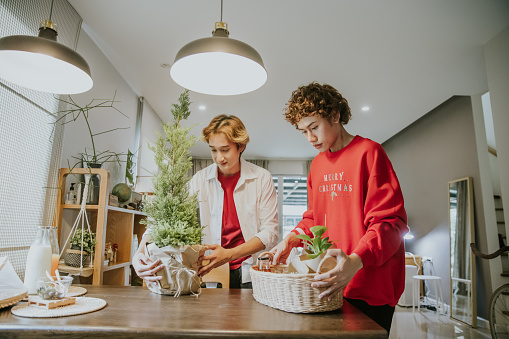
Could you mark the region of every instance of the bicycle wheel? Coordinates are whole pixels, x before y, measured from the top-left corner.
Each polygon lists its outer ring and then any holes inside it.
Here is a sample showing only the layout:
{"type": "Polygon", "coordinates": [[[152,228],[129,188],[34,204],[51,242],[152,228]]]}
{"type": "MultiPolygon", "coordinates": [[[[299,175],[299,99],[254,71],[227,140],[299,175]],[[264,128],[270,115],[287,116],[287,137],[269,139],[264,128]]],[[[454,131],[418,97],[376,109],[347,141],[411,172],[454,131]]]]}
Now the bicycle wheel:
{"type": "Polygon", "coordinates": [[[509,338],[509,284],[504,284],[498,288],[492,295],[490,301],[489,314],[489,318],[490,330],[493,338],[497,339],[504,338],[509,338]]]}

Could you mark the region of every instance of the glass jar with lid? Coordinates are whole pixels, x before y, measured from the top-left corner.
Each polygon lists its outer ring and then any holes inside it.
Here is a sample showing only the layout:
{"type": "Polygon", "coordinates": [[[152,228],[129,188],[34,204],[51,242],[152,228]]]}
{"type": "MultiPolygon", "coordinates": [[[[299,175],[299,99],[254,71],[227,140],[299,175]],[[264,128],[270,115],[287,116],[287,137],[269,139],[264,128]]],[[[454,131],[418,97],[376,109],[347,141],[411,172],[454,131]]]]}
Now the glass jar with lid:
{"type": "Polygon", "coordinates": [[[260,271],[267,272],[271,272],[270,265],[270,258],[268,257],[259,257],[258,260],[258,268],[260,271]]]}

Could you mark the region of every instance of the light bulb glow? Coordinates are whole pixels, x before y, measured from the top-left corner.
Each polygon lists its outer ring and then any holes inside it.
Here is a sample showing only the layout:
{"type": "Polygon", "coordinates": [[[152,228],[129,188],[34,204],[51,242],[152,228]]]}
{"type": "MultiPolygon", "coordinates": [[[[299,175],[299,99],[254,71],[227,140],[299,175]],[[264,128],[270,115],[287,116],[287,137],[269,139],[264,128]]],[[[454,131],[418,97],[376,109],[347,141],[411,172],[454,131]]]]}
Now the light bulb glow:
{"type": "Polygon", "coordinates": [[[174,63],[170,71],[170,74],[174,81],[181,86],[195,92],[213,95],[234,95],[246,93],[253,91],[261,87],[267,81],[267,72],[260,64],[248,58],[236,54],[220,52],[208,52],[204,53],[193,54],[182,58],[174,63]]]}
{"type": "Polygon", "coordinates": [[[407,240],[413,239],[414,237],[409,231],[406,235],[405,233],[404,239],[407,240]]]}
{"type": "Polygon", "coordinates": [[[43,54],[23,51],[7,50],[0,50],[0,65],[5,65],[0,67],[0,77],[17,85],[40,91],[59,94],[74,94],[88,91],[93,86],[93,82],[89,75],[79,68],[59,59],[43,54]]]}

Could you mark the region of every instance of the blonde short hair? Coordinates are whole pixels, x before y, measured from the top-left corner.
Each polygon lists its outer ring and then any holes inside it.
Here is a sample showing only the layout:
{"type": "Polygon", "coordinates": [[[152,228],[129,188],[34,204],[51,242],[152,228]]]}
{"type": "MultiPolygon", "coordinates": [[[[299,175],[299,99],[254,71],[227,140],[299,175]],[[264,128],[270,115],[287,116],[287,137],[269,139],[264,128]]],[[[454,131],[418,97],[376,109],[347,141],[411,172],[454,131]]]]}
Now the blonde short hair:
{"type": "Polygon", "coordinates": [[[246,129],[244,125],[241,120],[237,117],[233,115],[218,115],[212,119],[208,126],[203,129],[202,134],[204,141],[209,142],[210,135],[213,134],[223,133],[227,138],[230,142],[236,143],[238,148],[241,148],[241,146],[246,146],[249,141],[249,137],[246,129]]]}

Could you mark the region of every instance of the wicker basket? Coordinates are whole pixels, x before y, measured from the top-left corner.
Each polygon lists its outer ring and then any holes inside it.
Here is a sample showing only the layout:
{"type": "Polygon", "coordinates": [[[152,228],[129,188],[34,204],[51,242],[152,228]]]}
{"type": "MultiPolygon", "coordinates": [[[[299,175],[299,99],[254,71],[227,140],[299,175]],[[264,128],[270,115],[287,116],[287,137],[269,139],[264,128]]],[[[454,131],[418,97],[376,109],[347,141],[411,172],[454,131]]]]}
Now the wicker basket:
{"type": "MultiPolygon", "coordinates": [[[[296,274],[264,272],[254,266],[249,269],[252,279],[253,295],[256,300],[265,305],[288,312],[297,313],[310,313],[330,311],[338,309],[342,307],[343,303],[342,290],[338,293],[329,301],[325,298],[319,299],[317,296],[327,288],[315,288],[311,287],[315,274],[296,274]]],[[[259,255],[262,256],[268,254],[268,251],[259,255]]]]}
{"type": "Polygon", "coordinates": [[[64,263],[69,266],[74,267],[87,266],[90,262],[88,253],[84,251],[83,252],[83,256],[81,250],[68,249],[66,250],[66,254],[64,257],[64,263]],[[81,260],[81,264],[83,265],[80,265],[80,259],[81,260]]]}

